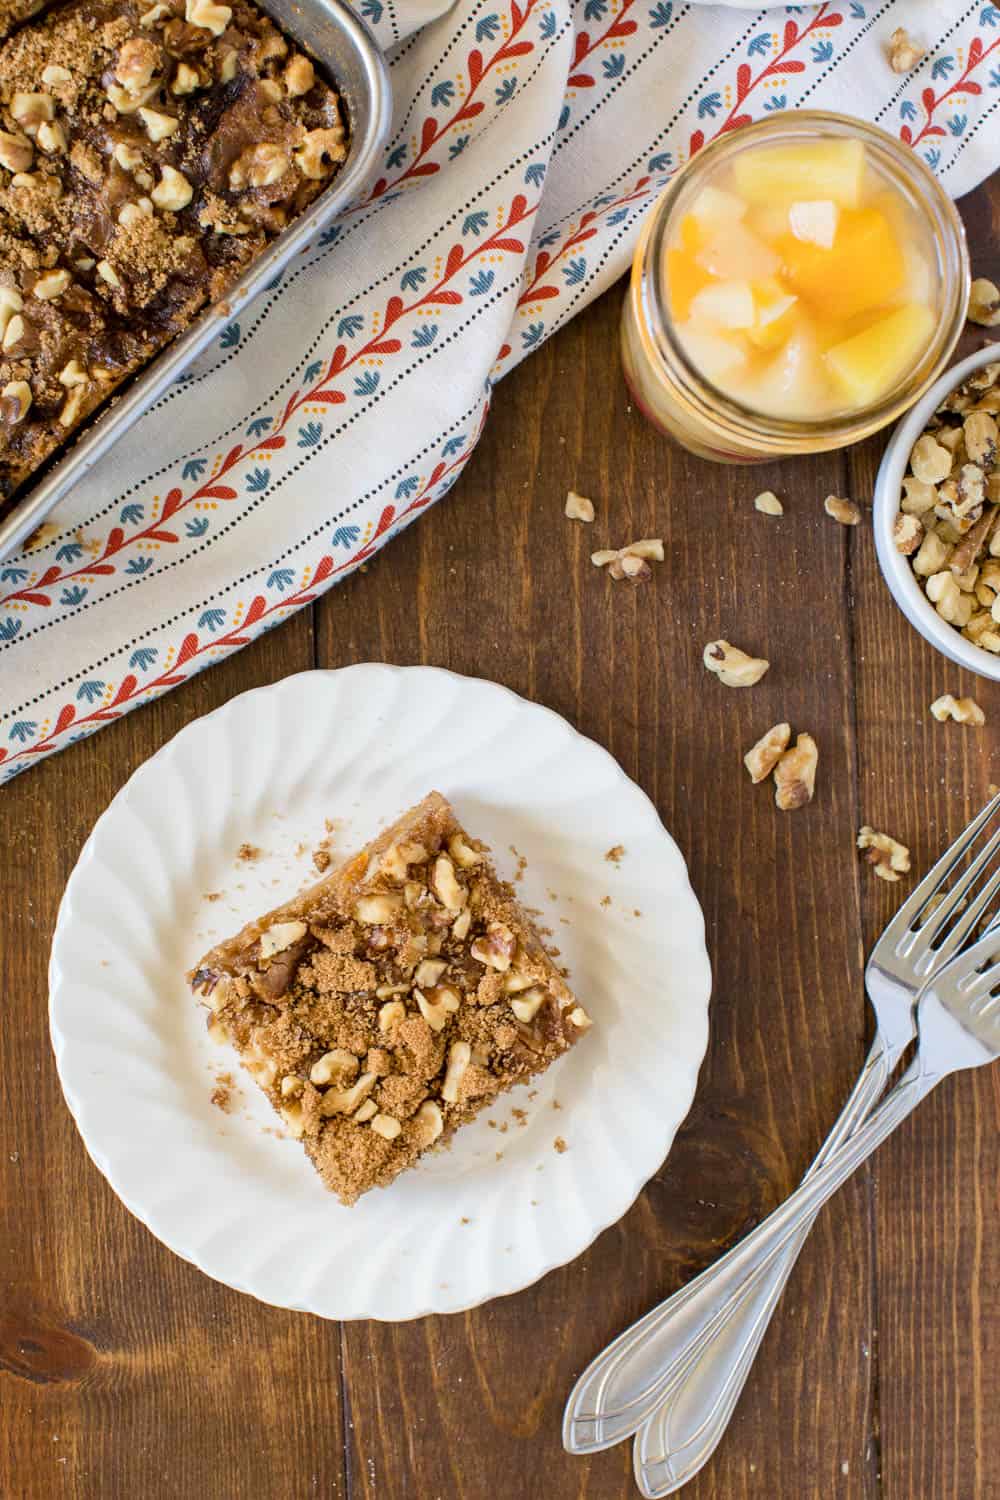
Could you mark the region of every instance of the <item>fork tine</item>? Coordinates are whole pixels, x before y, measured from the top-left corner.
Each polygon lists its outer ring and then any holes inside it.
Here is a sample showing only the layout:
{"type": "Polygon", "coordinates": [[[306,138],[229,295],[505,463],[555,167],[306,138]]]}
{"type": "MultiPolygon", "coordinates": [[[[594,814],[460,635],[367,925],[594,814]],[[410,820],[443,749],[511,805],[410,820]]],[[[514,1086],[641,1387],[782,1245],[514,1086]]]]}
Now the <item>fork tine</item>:
{"type": "MultiPolygon", "coordinates": [[[[1000,871],[996,871],[991,877],[987,884],[966,910],[960,913],[954,925],[937,948],[929,949],[915,968],[920,973],[938,968],[951,959],[968,940],[982,920],[990,905],[995,903],[1000,890],[1000,871]]],[[[998,921],[998,914],[993,912],[990,928],[995,928],[998,921]]]]}
{"type": "Polygon", "coordinates": [[[1000,826],[973,861],[966,868],[959,879],[949,890],[946,897],[914,934],[912,943],[906,950],[912,960],[920,957],[947,928],[950,921],[957,915],[960,921],[967,913],[961,909],[970,902],[972,892],[983,873],[995,863],[1000,849],[1000,826]]]}
{"type": "MultiPolygon", "coordinates": [[[[1000,793],[997,793],[938,860],[925,877],[921,880],[898,910],[885,929],[882,940],[898,943],[912,926],[915,919],[973,845],[980,834],[1000,808],[1000,793]]],[[[950,903],[942,903],[950,909],[950,903]]]]}

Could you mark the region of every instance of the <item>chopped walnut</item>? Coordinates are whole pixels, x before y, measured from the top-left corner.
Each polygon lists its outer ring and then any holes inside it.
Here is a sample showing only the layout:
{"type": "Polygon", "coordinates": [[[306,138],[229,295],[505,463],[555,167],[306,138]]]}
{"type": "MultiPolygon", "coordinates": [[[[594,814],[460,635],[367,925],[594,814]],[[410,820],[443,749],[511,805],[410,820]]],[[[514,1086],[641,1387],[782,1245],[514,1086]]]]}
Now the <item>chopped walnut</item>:
{"type": "Polygon", "coordinates": [[[30,386],[23,379],[7,383],[0,391],[0,418],[12,425],[16,425],[23,421],[31,407],[33,398],[30,386]]]}
{"type": "Polygon", "coordinates": [[[262,143],[247,147],[232,165],[229,172],[229,187],[235,191],[248,187],[266,187],[276,182],[289,170],[290,164],[289,156],[283,147],[277,144],[262,143]]]}
{"type": "Polygon", "coordinates": [[[170,136],[178,130],[181,121],[175,116],[171,116],[141,105],[137,111],[151,141],[158,142],[170,136]]]}
{"type": "Polygon", "coordinates": [[[26,172],[32,166],[34,150],[31,142],[26,136],[0,129],[0,164],[12,173],[19,174],[26,172]]]}
{"type": "Polygon", "coordinates": [[[148,38],[130,37],[119,50],[115,64],[115,75],[127,92],[136,97],[143,93],[161,64],[162,56],[160,48],[148,38]]]}
{"type": "Polygon", "coordinates": [[[15,92],[11,98],[8,108],[12,117],[25,131],[30,136],[36,134],[39,126],[46,121],[51,122],[54,118],[55,105],[52,96],[42,93],[15,92]]]}
{"type": "Polygon", "coordinates": [[[927,596],[935,606],[938,614],[947,622],[961,629],[969,623],[973,608],[972,601],[962,590],[954,575],[949,571],[943,571],[931,575],[927,580],[926,587],[927,596]]]}
{"type": "Polygon", "coordinates": [[[910,456],[910,466],[914,476],[921,481],[928,484],[937,484],[947,479],[952,470],[952,456],[948,449],[938,442],[932,433],[924,433],[915,444],[910,456]]]}
{"type": "Polygon", "coordinates": [[[968,313],[969,320],[982,326],[994,327],[1000,324],[1000,289],[991,281],[985,278],[977,278],[971,283],[968,313]]]}
{"type": "Polygon", "coordinates": [[[952,694],[945,694],[936,699],[930,706],[930,711],[934,718],[940,722],[950,719],[963,724],[982,726],[986,723],[984,711],[972,697],[964,697],[957,699],[952,694]]]}
{"type": "Polygon", "coordinates": [[[885,833],[878,832],[865,825],[859,832],[857,843],[858,849],[864,852],[867,860],[873,867],[876,875],[887,882],[894,883],[899,881],[902,875],[910,870],[910,853],[907,848],[885,833]]]}
{"type": "Polygon", "coordinates": [[[923,515],[935,507],[938,497],[934,486],[917,479],[911,475],[903,480],[903,498],[900,504],[901,511],[907,514],[923,515]]]}
{"type": "Polygon", "coordinates": [[[812,736],[805,733],[797,736],[795,747],[784,751],[774,769],[774,778],[776,786],[775,803],[780,810],[795,810],[809,803],[814,795],[815,779],[818,761],[818,748],[812,736]]]}
{"type": "Polygon", "coordinates": [[[47,301],[57,299],[71,286],[71,277],[66,270],[60,268],[43,273],[34,284],[33,295],[40,300],[47,301]]]}
{"type": "Polygon", "coordinates": [[[317,129],[307,132],[304,138],[294,149],[296,163],[304,176],[311,179],[321,179],[329,175],[337,164],[346,157],[346,148],[343,130],[339,127],[317,129]]]}
{"type": "Polygon", "coordinates": [[[192,26],[210,31],[215,36],[221,36],[226,29],[232,17],[232,11],[230,7],[213,3],[213,0],[186,0],[186,20],[192,26]]]}
{"type": "Polygon", "coordinates": [[[967,456],[973,464],[980,465],[987,469],[992,469],[996,462],[998,442],[998,427],[995,419],[988,411],[971,412],[965,419],[962,430],[967,456]]]}
{"type": "Polygon", "coordinates": [[[918,516],[900,512],[895,519],[893,531],[894,544],[897,550],[904,555],[910,556],[919,549],[924,537],[924,527],[918,516]]]}
{"type": "Polygon", "coordinates": [[[744,763],[753,783],[758,784],[769,776],[788,747],[791,736],[791,726],[783,722],[774,726],[765,733],[744,756],[744,763]]]}
{"type": "Polygon", "coordinates": [[[513,934],[508,927],[503,924],[494,922],[489,925],[486,935],[473,943],[470,950],[472,957],[487,966],[504,973],[510,969],[516,946],[516,941],[513,934]]]}
{"type": "Polygon", "coordinates": [[[766,491],[757,495],[754,500],[754,507],[759,512],[774,516],[780,516],[784,514],[784,508],[782,503],[772,491],[766,491]]]}
{"type": "Polygon", "coordinates": [[[650,561],[662,562],[664,558],[662,539],[641,539],[619,550],[605,549],[594,552],[591,556],[592,563],[598,567],[607,567],[610,577],[618,582],[624,579],[637,583],[651,577],[650,561]]]}
{"type": "Polygon", "coordinates": [[[283,75],[285,86],[290,97],[298,97],[308,93],[315,83],[315,70],[310,60],[302,54],[297,54],[291,58],[286,67],[283,75]]]}
{"type": "Polygon", "coordinates": [[[768,670],[770,663],[764,659],[752,657],[723,639],[709,643],[703,650],[703,665],[716,675],[723,684],[729,687],[749,687],[759,682],[768,670]]]}
{"type": "Polygon", "coordinates": [[[39,126],[37,136],[37,143],[40,149],[49,154],[58,154],[66,152],[68,146],[68,142],[65,131],[61,123],[45,121],[39,126]]]}
{"type": "Polygon", "coordinates": [[[903,27],[893,30],[889,42],[888,54],[890,66],[895,73],[902,74],[910,72],[926,54],[926,49],[912,39],[903,27]]]}
{"type": "Polygon", "coordinates": [[[824,509],[827,515],[834,519],[841,525],[850,526],[857,525],[861,519],[861,511],[858,505],[851,500],[833,495],[828,495],[824,502],[824,509]]]}
{"type": "Polygon", "coordinates": [[[193,193],[192,185],[182,173],[168,164],[162,166],[160,182],[153,187],[150,195],[153,203],[163,210],[176,212],[182,210],[192,201],[193,193]]]}
{"type": "Polygon", "coordinates": [[[568,518],[591,524],[595,518],[595,507],[591,500],[570,490],[567,495],[563,514],[568,518]]]}

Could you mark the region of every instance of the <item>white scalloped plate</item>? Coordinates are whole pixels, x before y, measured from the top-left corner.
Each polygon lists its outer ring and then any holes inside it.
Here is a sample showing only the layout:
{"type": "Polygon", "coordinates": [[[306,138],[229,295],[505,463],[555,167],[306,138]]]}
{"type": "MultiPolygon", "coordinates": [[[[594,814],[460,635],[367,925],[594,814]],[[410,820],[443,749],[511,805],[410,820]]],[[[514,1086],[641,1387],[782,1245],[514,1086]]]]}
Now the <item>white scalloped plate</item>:
{"type": "Polygon", "coordinates": [[[51,1033],[64,1094],[92,1158],[127,1207],[168,1247],[219,1281],[271,1303],[334,1318],[396,1319],[460,1310],[524,1287],[582,1252],[600,1231],[620,1217],[665,1157],[692,1100],[706,1043],[710,978],[702,918],[681,857],[649,801],[607,753],[551,712],[492,684],[434,669],[364,665],[300,674],[243,695],[186,727],[133,775],[95,826],[64,893],[50,959],[51,1033]],[[515,874],[514,847],[528,860],[520,891],[552,930],[595,1028],[530,1089],[522,1086],[454,1139],[393,1185],[345,1209],[322,1186],[298,1143],[279,1134],[277,1117],[227,1049],[213,1044],[182,975],[209,945],[316,876],[308,857],[328,818],[335,821],[336,849],[345,855],[433,787],[450,796],[471,832],[492,844],[502,873],[515,874]],[[236,1107],[225,1115],[210,1101],[216,1073],[227,1068],[237,1081],[236,1107]],[[243,841],[264,851],[253,863],[235,857],[243,841]],[[617,843],[627,851],[617,866],[603,857],[617,843]]]}

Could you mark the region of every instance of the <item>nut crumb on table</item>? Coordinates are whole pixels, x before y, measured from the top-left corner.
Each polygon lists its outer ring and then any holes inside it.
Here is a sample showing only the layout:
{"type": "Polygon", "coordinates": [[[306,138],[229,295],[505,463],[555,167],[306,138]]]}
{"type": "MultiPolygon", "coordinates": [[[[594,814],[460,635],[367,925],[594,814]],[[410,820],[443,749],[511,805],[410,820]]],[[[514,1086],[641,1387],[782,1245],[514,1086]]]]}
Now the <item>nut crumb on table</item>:
{"type": "Polygon", "coordinates": [[[888,51],[890,66],[895,73],[902,74],[910,71],[926,56],[926,49],[911,38],[904,28],[900,27],[894,30],[889,38],[888,51]]]}
{"type": "Polygon", "coordinates": [[[771,491],[765,491],[756,496],[753,503],[756,510],[761,513],[773,516],[782,516],[784,512],[784,506],[780,499],[771,491]]]}
{"type": "Polygon", "coordinates": [[[910,870],[910,853],[907,847],[888,835],[865,825],[860,829],[857,840],[857,848],[863,852],[867,861],[873,866],[875,875],[890,883],[898,882],[903,874],[910,870]]]}
{"type": "Polygon", "coordinates": [[[510,887],[498,880],[486,849],[463,831],[446,800],[434,792],[340,869],[210,951],[188,977],[210,1011],[208,1027],[214,1038],[231,1043],[292,1134],[301,1140],[324,1182],[348,1204],[373,1186],[384,1186],[513,1086],[544,1070],[588,1029],[591,1022],[556,969],[510,887]]]}
{"type": "Polygon", "coordinates": [[[840,524],[846,526],[855,526],[861,521],[861,509],[854,501],[831,494],[827,496],[824,502],[824,509],[826,513],[840,524]]]}
{"type": "Polygon", "coordinates": [[[262,855],[263,851],[258,847],[248,842],[244,842],[238,848],[236,857],[239,862],[250,863],[257,861],[262,855]]]}
{"type": "Polygon", "coordinates": [[[595,518],[595,507],[591,500],[570,490],[567,495],[564,510],[565,517],[587,523],[592,523],[595,518]]]}
{"type": "Polygon", "coordinates": [[[787,748],[791,737],[791,725],[784,722],[773,726],[754,744],[744,757],[744,763],[753,783],[757,784],[771,774],[781,756],[787,748]]]}
{"type": "Polygon", "coordinates": [[[664,552],[662,540],[658,538],[648,538],[637,541],[619,549],[600,549],[591,554],[591,561],[597,568],[606,568],[610,577],[616,581],[626,580],[636,584],[651,577],[650,561],[664,562],[664,552]]]}
{"type": "Polygon", "coordinates": [[[783,811],[800,809],[813,799],[818,759],[818,748],[811,734],[803,733],[798,735],[795,746],[783,752],[776,763],[773,773],[776,786],[775,801],[778,808],[783,811]]]}
{"type": "Polygon", "coordinates": [[[703,665],[726,686],[737,688],[752,686],[759,682],[769,669],[770,663],[765,659],[752,657],[723,639],[708,643],[703,652],[703,665]]]}
{"type": "Polygon", "coordinates": [[[985,278],[975,278],[971,284],[968,312],[969,320],[982,326],[993,327],[1000,324],[1000,290],[992,281],[985,278]]]}
{"type": "Polygon", "coordinates": [[[620,844],[616,844],[607,850],[604,856],[605,860],[615,865],[619,865],[626,852],[624,846],[620,844]]]}
{"type": "Polygon", "coordinates": [[[949,719],[963,724],[982,726],[986,721],[984,711],[972,697],[955,698],[952,694],[945,694],[936,699],[930,706],[930,712],[937,721],[943,722],[949,719]]]}
{"type": "Polygon", "coordinates": [[[562,1136],[556,1136],[553,1142],[553,1147],[557,1154],[563,1154],[569,1149],[567,1143],[562,1136]]]}
{"type": "Polygon", "coordinates": [[[223,891],[211,891],[203,894],[203,900],[210,903],[214,903],[224,898],[225,892],[223,891]]]}

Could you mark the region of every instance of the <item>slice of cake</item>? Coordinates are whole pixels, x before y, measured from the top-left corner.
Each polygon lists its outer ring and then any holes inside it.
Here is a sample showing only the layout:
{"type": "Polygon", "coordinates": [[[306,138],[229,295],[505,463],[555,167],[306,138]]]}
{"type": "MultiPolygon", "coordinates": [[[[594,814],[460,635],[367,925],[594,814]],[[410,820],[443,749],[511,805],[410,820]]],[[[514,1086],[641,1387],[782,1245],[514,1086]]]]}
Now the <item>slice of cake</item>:
{"type": "Polygon", "coordinates": [[[294,1135],[301,1139],[323,1181],[348,1205],[373,1186],[384,1186],[512,1086],[544,1070],[592,1024],[547,954],[511,887],[498,879],[485,845],[467,836],[446,799],[434,791],[345,865],[283,906],[261,917],[209,952],[187,977],[212,1012],[208,1024],[213,1036],[229,1040],[294,1135]]]}

